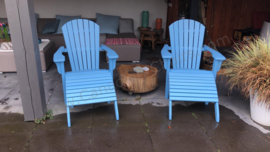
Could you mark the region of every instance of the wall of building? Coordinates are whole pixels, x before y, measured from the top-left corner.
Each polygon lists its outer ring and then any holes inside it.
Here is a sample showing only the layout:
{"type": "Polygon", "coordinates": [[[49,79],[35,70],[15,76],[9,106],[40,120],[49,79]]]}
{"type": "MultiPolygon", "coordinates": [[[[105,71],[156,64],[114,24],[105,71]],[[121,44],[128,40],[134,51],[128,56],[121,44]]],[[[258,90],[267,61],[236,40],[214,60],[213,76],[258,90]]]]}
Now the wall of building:
{"type": "MultiPolygon", "coordinates": [[[[150,15],[149,22],[149,27],[155,27],[155,22],[156,18],[163,18],[163,27],[167,26],[166,25],[167,11],[167,3],[163,0],[34,0],[35,12],[39,14],[41,18],[54,18],[56,14],[61,15],[81,15],[86,18],[95,18],[97,13],[112,15],[117,15],[123,18],[134,18],[134,27],[136,31],[136,35],[139,36],[139,33],[137,29],[141,24],[141,12],[144,10],[148,10],[150,15]]],[[[4,0],[0,0],[0,18],[6,17],[5,7],[4,4],[4,0]]]]}
{"type": "Polygon", "coordinates": [[[270,12],[269,7],[270,9],[270,1],[268,0],[208,0],[207,15],[207,25],[206,25],[208,32],[209,36],[215,44],[217,46],[229,46],[233,45],[233,41],[232,41],[234,29],[240,29],[251,28],[252,26],[252,12],[270,12]]]}

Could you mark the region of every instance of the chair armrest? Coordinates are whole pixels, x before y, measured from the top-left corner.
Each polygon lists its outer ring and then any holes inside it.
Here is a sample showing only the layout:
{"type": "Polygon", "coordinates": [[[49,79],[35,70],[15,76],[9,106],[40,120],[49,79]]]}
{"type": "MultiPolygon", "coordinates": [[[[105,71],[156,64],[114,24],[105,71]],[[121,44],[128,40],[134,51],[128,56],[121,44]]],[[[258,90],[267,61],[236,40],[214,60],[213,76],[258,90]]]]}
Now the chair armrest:
{"type": "Polygon", "coordinates": [[[59,73],[63,75],[65,72],[64,61],[65,63],[65,56],[61,53],[66,52],[66,50],[63,46],[59,48],[54,55],[53,60],[55,62],[59,73]]]}
{"type": "Polygon", "coordinates": [[[222,62],[226,59],[222,54],[206,45],[204,45],[203,48],[204,51],[208,51],[211,52],[212,55],[214,59],[212,71],[215,77],[216,77],[217,72],[220,70],[222,62]]]}
{"type": "Polygon", "coordinates": [[[164,67],[168,72],[170,69],[170,67],[172,55],[168,50],[171,50],[171,46],[170,48],[167,44],[165,44],[161,52],[164,63],[164,67]]]}
{"type": "Polygon", "coordinates": [[[100,50],[105,50],[107,52],[107,56],[109,60],[109,70],[113,75],[113,70],[115,69],[116,65],[116,61],[118,58],[118,56],[116,52],[105,45],[103,43],[100,48],[100,50]]]}
{"type": "Polygon", "coordinates": [[[107,57],[110,59],[118,59],[118,56],[116,52],[108,47],[106,45],[102,44],[100,50],[105,50],[107,53],[107,57]]]}
{"type": "Polygon", "coordinates": [[[215,50],[206,45],[203,46],[203,51],[207,51],[211,52],[212,55],[215,60],[222,60],[222,61],[226,59],[222,54],[215,50]]]}
{"type": "Polygon", "coordinates": [[[172,56],[172,54],[167,50],[171,50],[171,48],[172,47],[168,46],[168,44],[165,44],[161,52],[163,60],[165,58],[170,58],[171,60],[172,56]]]}

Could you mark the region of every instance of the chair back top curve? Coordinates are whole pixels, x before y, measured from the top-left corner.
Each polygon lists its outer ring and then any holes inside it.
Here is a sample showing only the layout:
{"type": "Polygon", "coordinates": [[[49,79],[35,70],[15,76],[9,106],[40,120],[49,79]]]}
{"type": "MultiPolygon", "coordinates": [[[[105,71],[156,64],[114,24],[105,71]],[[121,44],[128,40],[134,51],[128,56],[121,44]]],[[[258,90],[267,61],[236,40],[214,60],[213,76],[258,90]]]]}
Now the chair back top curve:
{"type": "Polygon", "coordinates": [[[62,28],[63,33],[70,62],[72,71],[86,70],[95,69],[99,69],[99,52],[100,38],[99,25],[98,25],[92,21],[84,19],[77,19],[70,21],[63,25],[62,28]]]}
{"type": "Polygon", "coordinates": [[[199,69],[200,65],[202,48],[203,44],[205,30],[205,26],[202,24],[196,21],[187,19],[182,19],[184,20],[180,20],[176,21],[169,26],[171,45],[172,56],[173,56],[172,60],[173,68],[176,69],[180,68],[191,69],[199,69]]]}

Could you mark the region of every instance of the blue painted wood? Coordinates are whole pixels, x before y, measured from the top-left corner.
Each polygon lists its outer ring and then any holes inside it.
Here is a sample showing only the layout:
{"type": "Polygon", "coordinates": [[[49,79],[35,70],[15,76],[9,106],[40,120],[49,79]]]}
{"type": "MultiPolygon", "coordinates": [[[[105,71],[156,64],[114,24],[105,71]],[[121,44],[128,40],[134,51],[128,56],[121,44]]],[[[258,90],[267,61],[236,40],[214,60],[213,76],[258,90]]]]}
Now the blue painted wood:
{"type": "MultiPolygon", "coordinates": [[[[86,51],[86,56],[87,68],[91,69],[91,50],[90,43],[85,43],[86,51]]],[[[86,33],[90,33],[90,26],[88,21],[87,20],[83,20],[84,28],[85,26],[84,31],[86,33]]],[[[84,34],[85,42],[91,42],[90,39],[90,34],[84,34]]]]}
{"type": "Polygon", "coordinates": [[[219,106],[219,103],[217,101],[215,104],[215,114],[216,122],[219,122],[220,120],[219,106]]]}
{"type": "Polygon", "coordinates": [[[115,69],[116,63],[118,56],[113,50],[105,46],[106,45],[99,46],[99,26],[95,23],[91,21],[82,19],[76,19],[78,20],[73,20],[67,23],[62,27],[63,33],[67,48],[61,47],[58,50],[54,55],[54,62],[56,63],[58,71],[62,76],[63,88],[64,96],[64,100],[67,107],[67,123],[69,128],[71,126],[70,115],[70,107],[73,108],[74,106],[81,105],[98,103],[103,102],[109,102],[114,101],[115,112],[116,120],[119,120],[119,116],[118,112],[117,101],[113,79],[113,70],[115,69]],[[99,69],[99,54],[100,50],[104,50],[108,52],[107,54],[109,59],[109,70],[103,69],[99,69]],[[64,62],[65,62],[64,52],[68,52],[69,57],[72,70],[71,72],[65,72],[64,62]]]}
{"type": "Polygon", "coordinates": [[[115,99],[114,103],[115,113],[116,120],[119,120],[119,116],[118,109],[117,101],[115,99]]]}
{"type": "Polygon", "coordinates": [[[82,53],[81,44],[83,43],[82,40],[79,39],[79,27],[78,29],[79,20],[72,20],[74,21],[70,21],[72,22],[72,26],[73,30],[72,32],[74,35],[74,39],[75,43],[74,44],[75,48],[76,56],[78,60],[78,70],[82,70],[84,69],[82,61],[83,57],[82,59],[82,53]]]}
{"type": "Polygon", "coordinates": [[[196,64],[196,69],[199,69],[200,65],[202,51],[202,47],[204,38],[205,26],[201,24],[199,26],[199,38],[198,47],[197,58],[196,62],[197,66],[196,64]]]}
{"type": "Polygon", "coordinates": [[[195,39],[194,34],[194,27],[195,29],[194,23],[195,25],[194,20],[189,20],[189,24],[188,26],[189,30],[188,35],[189,33],[188,37],[189,35],[188,44],[188,55],[187,60],[188,64],[188,68],[191,69],[192,67],[193,60],[195,60],[193,57],[193,53],[194,41],[194,37],[195,39]]]}
{"type": "Polygon", "coordinates": [[[200,24],[197,22],[195,22],[194,37],[194,46],[191,47],[194,47],[193,52],[192,69],[198,69],[197,66],[197,62],[200,62],[201,56],[197,55],[199,54],[199,45],[198,47],[199,40],[199,36],[200,32],[199,34],[200,30],[199,32],[200,28],[199,29],[200,24]]]}
{"type": "Polygon", "coordinates": [[[70,112],[70,109],[68,105],[67,108],[67,123],[68,127],[71,127],[70,112]]]}
{"type": "MultiPolygon", "coordinates": [[[[184,30],[184,41],[183,39],[184,43],[184,47],[183,45],[184,49],[184,56],[183,54],[184,60],[184,68],[188,68],[188,43],[189,37],[188,39],[189,32],[188,34],[189,29],[189,25],[188,21],[190,20],[183,20],[184,28],[185,29],[181,29],[179,30],[184,30]]],[[[176,44],[179,45],[179,43],[176,44]]],[[[177,51],[179,50],[174,50],[177,51]]]]}
{"type": "Polygon", "coordinates": [[[167,71],[166,73],[166,77],[165,92],[165,99],[168,99],[169,81],[168,83],[169,78],[168,80],[168,78],[170,69],[172,54],[167,51],[171,49],[167,44],[165,44],[161,52],[164,62],[164,67],[167,71]]]}
{"type": "Polygon", "coordinates": [[[85,41],[86,43],[85,39],[84,28],[83,20],[78,20],[79,36],[80,47],[81,51],[82,59],[83,68],[84,70],[88,69],[87,62],[86,46],[85,41]]]}
{"type": "Polygon", "coordinates": [[[172,120],[172,100],[169,100],[169,120],[172,120]]]}
{"type": "MultiPolygon", "coordinates": [[[[179,33],[179,40],[180,46],[179,44],[180,50],[179,49],[180,53],[180,57],[179,55],[180,61],[180,67],[178,68],[184,68],[184,59],[185,61],[184,56],[184,30],[180,30],[179,33]]],[[[184,22],[180,22],[178,23],[179,25],[179,29],[184,29],[184,22]]]]}
{"type": "Polygon", "coordinates": [[[172,120],[172,101],[190,101],[205,102],[206,106],[210,102],[214,102],[215,108],[216,121],[219,122],[218,94],[216,84],[215,82],[216,74],[220,69],[222,63],[225,57],[218,52],[203,44],[205,28],[202,24],[194,20],[184,19],[175,22],[169,26],[170,33],[171,47],[167,45],[164,46],[161,52],[164,62],[164,67],[167,71],[166,75],[165,98],[169,100],[169,119],[172,120]],[[202,51],[210,51],[214,59],[213,69],[212,71],[202,70],[199,69],[200,65],[202,51]],[[170,69],[170,65],[171,59],[173,64],[173,69],[170,69]],[[168,51],[171,50],[171,53],[168,51]]]}

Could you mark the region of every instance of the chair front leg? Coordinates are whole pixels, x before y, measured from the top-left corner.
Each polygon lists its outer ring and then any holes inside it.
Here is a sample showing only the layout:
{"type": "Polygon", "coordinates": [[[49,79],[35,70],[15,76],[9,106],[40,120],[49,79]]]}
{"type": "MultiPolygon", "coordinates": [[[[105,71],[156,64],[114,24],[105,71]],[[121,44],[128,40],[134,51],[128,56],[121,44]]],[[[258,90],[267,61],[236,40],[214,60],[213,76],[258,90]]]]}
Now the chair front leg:
{"type": "Polygon", "coordinates": [[[70,112],[70,109],[68,105],[67,108],[67,121],[68,127],[71,127],[70,112]]]}
{"type": "Polygon", "coordinates": [[[169,100],[169,120],[172,120],[172,100],[169,100]]]}
{"type": "Polygon", "coordinates": [[[165,84],[166,82],[165,87],[165,99],[168,99],[169,97],[169,79],[168,75],[169,77],[169,73],[167,70],[166,75],[166,80],[165,84]]]}
{"type": "Polygon", "coordinates": [[[217,101],[215,104],[215,116],[216,122],[219,122],[220,120],[219,107],[219,103],[217,101]]]}
{"type": "Polygon", "coordinates": [[[118,100],[114,101],[114,105],[115,111],[116,120],[119,120],[119,115],[118,108],[117,101],[118,100]]]}

